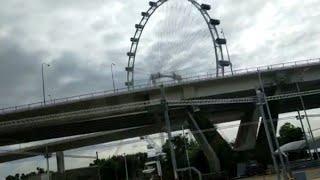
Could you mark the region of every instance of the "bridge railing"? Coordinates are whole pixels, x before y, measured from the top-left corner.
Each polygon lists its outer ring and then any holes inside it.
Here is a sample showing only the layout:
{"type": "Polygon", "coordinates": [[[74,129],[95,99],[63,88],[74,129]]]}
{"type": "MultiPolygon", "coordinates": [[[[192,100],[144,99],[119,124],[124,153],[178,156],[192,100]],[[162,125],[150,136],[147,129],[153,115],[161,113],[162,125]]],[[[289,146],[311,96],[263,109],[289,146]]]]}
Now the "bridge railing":
{"type": "Polygon", "coordinates": [[[206,73],[199,73],[196,75],[184,75],[182,81],[169,80],[165,81],[160,81],[159,84],[170,85],[176,85],[176,84],[189,82],[201,80],[210,79],[214,78],[214,79],[230,77],[231,76],[237,76],[252,73],[262,72],[278,70],[289,68],[299,67],[302,66],[316,64],[320,64],[320,58],[316,58],[318,59],[312,59],[296,61],[281,63],[269,65],[254,67],[248,68],[244,68],[231,71],[225,71],[225,72],[224,76],[216,76],[216,73],[212,73],[216,71],[214,70],[210,73],[204,72],[206,73]]]}
{"type": "MultiPolygon", "coordinates": [[[[217,77],[215,73],[200,73],[197,75],[186,76],[179,82],[174,80],[164,81],[158,82],[163,85],[172,86],[181,83],[187,83],[189,82],[210,79],[224,78],[232,76],[237,76],[252,73],[262,72],[290,68],[298,67],[308,65],[316,64],[320,64],[320,57],[315,59],[311,59],[296,61],[275,64],[256,67],[249,68],[239,69],[232,71],[226,71],[224,76],[217,77]]],[[[157,87],[149,83],[136,84],[133,90],[129,90],[126,88],[120,88],[113,90],[109,90],[90,93],[73,96],[68,97],[49,100],[44,103],[43,101],[34,103],[16,106],[4,108],[0,109],[0,114],[5,114],[11,112],[21,111],[28,110],[45,106],[47,107],[54,106],[58,104],[65,104],[69,102],[74,102],[88,99],[97,98],[104,96],[110,96],[127,92],[140,90],[152,88],[157,87]]],[[[216,71],[211,71],[214,72],[216,71]]]]}

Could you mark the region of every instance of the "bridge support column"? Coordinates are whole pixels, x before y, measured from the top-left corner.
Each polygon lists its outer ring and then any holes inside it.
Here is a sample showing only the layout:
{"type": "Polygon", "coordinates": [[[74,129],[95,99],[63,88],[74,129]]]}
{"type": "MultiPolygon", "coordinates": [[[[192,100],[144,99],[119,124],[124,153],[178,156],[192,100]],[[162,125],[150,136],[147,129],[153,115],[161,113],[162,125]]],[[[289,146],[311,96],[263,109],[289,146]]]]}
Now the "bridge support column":
{"type": "Polygon", "coordinates": [[[240,125],[238,131],[236,139],[234,146],[234,149],[238,151],[243,151],[247,150],[254,149],[256,142],[257,133],[259,122],[259,111],[257,107],[253,107],[253,110],[249,112],[246,112],[244,116],[241,119],[240,125]]]}
{"type": "Polygon", "coordinates": [[[198,124],[191,113],[188,110],[187,112],[192,129],[193,130],[197,131],[194,133],[193,134],[200,146],[208,160],[208,163],[212,172],[220,172],[221,168],[220,165],[220,161],[217,155],[209,143],[203,132],[201,130],[198,124]]]}
{"type": "Polygon", "coordinates": [[[65,169],[64,158],[64,153],[61,151],[57,152],[56,153],[57,169],[57,172],[60,173],[64,173],[65,169]]]}

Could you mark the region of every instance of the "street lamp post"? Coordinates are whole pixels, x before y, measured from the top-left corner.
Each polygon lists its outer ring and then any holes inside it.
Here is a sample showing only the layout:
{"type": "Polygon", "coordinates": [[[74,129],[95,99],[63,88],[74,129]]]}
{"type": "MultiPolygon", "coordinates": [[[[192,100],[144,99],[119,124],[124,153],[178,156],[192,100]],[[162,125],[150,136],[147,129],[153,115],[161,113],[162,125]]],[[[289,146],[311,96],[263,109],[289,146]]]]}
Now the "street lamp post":
{"type": "Polygon", "coordinates": [[[50,65],[46,63],[42,63],[41,69],[42,75],[42,83],[43,97],[43,103],[45,104],[46,103],[45,92],[45,87],[44,72],[44,66],[45,64],[48,68],[50,65]]]}
{"type": "Polygon", "coordinates": [[[113,87],[114,93],[115,91],[115,86],[114,77],[113,70],[113,66],[115,66],[115,64],[113,63],[111,63],[111,71],[112,77],[113,87]]]}

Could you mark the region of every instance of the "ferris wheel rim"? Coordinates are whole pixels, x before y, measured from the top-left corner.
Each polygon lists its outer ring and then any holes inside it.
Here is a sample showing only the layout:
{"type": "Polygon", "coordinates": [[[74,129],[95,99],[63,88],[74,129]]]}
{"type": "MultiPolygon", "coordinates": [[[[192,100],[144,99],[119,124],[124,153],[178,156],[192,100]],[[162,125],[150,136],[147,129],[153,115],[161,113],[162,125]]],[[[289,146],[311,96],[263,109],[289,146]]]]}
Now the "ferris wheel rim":
{"type": "MultiPolygon", "coordinates": [[[[133,37],[130,38],[131,44],[129,52],[127,52],[128,59],[127,66],[125,69],[127,72],[127,82],[124,83],[129,89],[134,88],[134,74],[135,60],[138,49],[138,46],[144,29],[152,15],[156,12],[156,10],[169,0],[159,0],[157,1],[149,1],[150,6],[147,11],[141,12],[142,17],[139,23],[135,25],[136,30],[133,37]]],[[[219,76],[219,68],[223,76],[224,74],[224,66],[231,66],[230,59],[224,59],[222,45],[226,44],[226,40],[219,37],[219,34],[216,26],[220,25],[220,20],[212,19],[207,11],[211,9],[211,6],[207,4],[200,4],[195,0],[187,0],[200,12],[208,27],[213,45],[214,49],[216,68],[216,75],[219,76]],[[222,42],[218,43],[218,40],[222,42]]]]}

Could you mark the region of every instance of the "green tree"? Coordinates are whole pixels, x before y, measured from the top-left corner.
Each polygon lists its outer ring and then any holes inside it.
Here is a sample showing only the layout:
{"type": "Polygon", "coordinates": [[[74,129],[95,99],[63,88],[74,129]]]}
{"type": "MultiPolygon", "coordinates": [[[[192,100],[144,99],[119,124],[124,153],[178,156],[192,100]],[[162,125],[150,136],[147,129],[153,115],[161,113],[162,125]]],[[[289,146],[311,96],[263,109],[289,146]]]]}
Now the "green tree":
{"type": "Polygon", "coordinates": [[[279,139],[279,143],[282,145],[291,142],[301,140],[303,139],[303,135],[304,136],[302,131],[301,128],[297,127],[296,127],[290,123],[286,122],[283,126],[282,125],[279,132],[280,136],[279,139]]]}
{"type": "Polygon", "coordinates": [[[14,176],[10,175],[6,177],[6,180],[16,180],[16,178],[14,176]]]}
{"type": "MultiPolygon", "coordinates": [[[[107,159],[101,159],[93,160],[95,161],[89,165],[92,166],[97,166],[100,170],[100,174],[102,179],[107,179],[111,177],[112,177],[116,180],[120,180],[125,179],[125,166],[124,157],[120,155],[118,156],[113,156],[107,159]]],[[[139,176],[144,168],[144,165],[147,159],[147,154],[145,153],[136,153],[138,154],[126,155],[126,156],[128,171],[128,172],[130,179],[138,179],[139,176]]]]}
{"type": "MultiPolygon", "coordinates": [[[[176,158],[177,166],[178,168],[187,167],[187,163],[186,154],[187,152],[190,158],[190,163],[193,164],[195,160],[199,160],[195,157],[197,157],[198,153],[200,150],[198,144],[194,141],[180,135],[173,137],[172,141],[174,148],[176,158]],[[186,148],[187,146],[187,150],[186,152],[186,148]]],[[[164,178],[171,179],[173,179],[173,175],[170,150],[168,139],[162,147],[163,151],[166,154],[166,158],[162,160],[161,164],[163,169],[164,178]]],[[[202,162],[202,164],[206,164],[203,161],[202,162]]]]}

